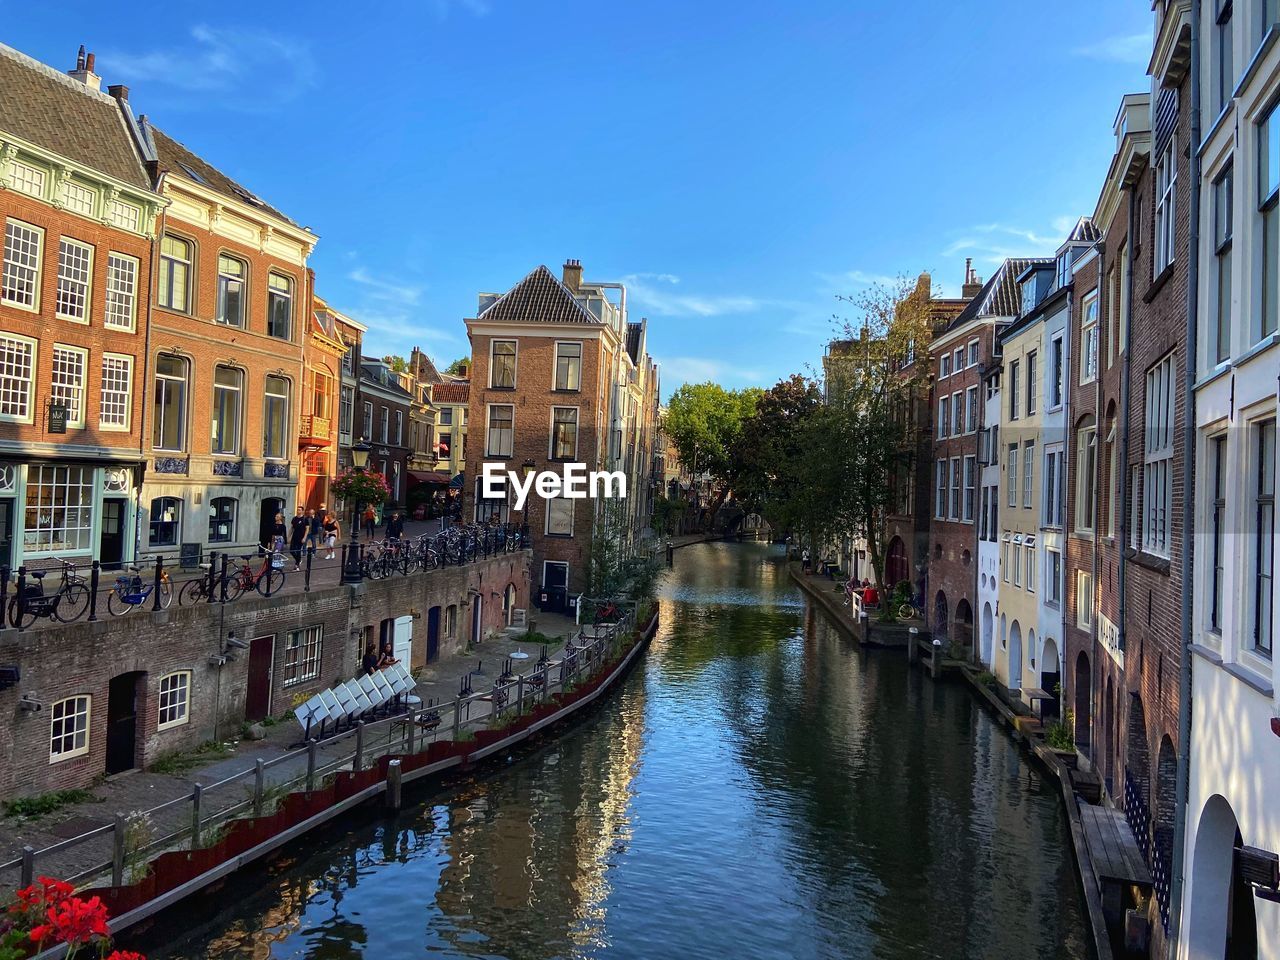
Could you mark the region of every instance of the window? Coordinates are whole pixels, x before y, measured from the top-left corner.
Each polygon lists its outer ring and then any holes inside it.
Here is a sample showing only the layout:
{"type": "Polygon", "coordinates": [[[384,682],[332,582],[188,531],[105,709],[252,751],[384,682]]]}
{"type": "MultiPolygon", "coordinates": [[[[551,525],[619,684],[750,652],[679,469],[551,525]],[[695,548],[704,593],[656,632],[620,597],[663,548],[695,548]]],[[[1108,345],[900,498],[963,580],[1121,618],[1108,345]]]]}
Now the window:
{"type": "Polygon", "coordinates": [[[572,537],[573,531],[575,501],[564,497],[554,497],[546,500],[546,535],[553,536],[572,537]]]}
{"type": "Polygon", "coordinates": [[[1032,350],[1026,356],[1027,371],[1026,396],[1026,415],[1031,416],[1037,413],[1037,351],[1032,350]]]}
{"type": "Polygon", "coordinates": [[[391,494],[391,498],[393,502],[400,500],[401,486],[401,460],[394,460],[391,464],[390,486],[391,494]]]}
{"type": "Polygon", "coordinates": [[[1074,248],[1069,247],[1058,255],[1056,262],[1056,284],[1059,289],[1071,284],[1072,274],[1072,268],[1074,261],[1074,248]]]}
{"type": "Polygon", "coordinates": [[[1170,512],[1173,480],[1172,473],[1174,414],[1174,360],[1171,353],[1147,372],[1146,379],[1144,455],[1143,550],[1161,556],[1169,556],[1170,512]]]}
{"type": "Polygon", "coordinates": [[[440,426],[453,426],[453,407],[444,407],[439,410],[438,417],[438,422],[440,426]]]}
{"type": "Polygon", "coordinates": [[[268,279],[267,332],[269,336],[290,341],[292,334],[293,281],[288,277],[275,273],[270,273],[268,279]]]}
{"type": "Polygon", "coordinates": [[[59,318],[84,323],[89,321],[90,284],[92,275],[93,248],[83,243],[64,237],[59,240],[59,260],[57,281],[55,314],[59,318]]]}
{"type": "Polygon", "coordinates": [[[582,354],[582,343],[578,342],[556,343],[555,390],[575,391],[580,389],[580,381],[582,354]]]}
{"type": "Polygon", "coordinates": [[[106,277],[104,326],[108,328],[130,331],[134,329],[136,315],[138,260],[134,258],[112,252],[108,254],[106,277]]]}
{"type": "Polygon", "coordinates": [[[1048,406],[1051,410],[1060,407],[1063,401],[1064,369],[1063,337],[1059,333],[1050,342],[1050,367],[1048,380],[1049,398],[1048,406]]]}
{"type": "Polygon", "coordinates": [[[102,358],[99,427],[104,430],[129,430],[131,421],[132,356],[105,353],[102,358]]]}
{"type": "Polygon", "coordinates": [[[1253,592],[1252,603],[1254,648],[1258,652],[1270,657],[1273,647],[1273,575],[1275,532],[1276,420],[1269,420],[1253,425],[1252,430],[1252,452],[1255,462],[1255,528],[1253,558],[1253,592]]]}
{"type": "Polygon", "coordinates": [[[158,277],[158,293],[157,298],[159,306],[181,312],[189,312],[193,245],[189,242],[173,236],[165,235],[162,240],[158,277]]]}
{"type": "Polygon", "coordinates": [[[237,258],[222,254],[218,258],[218,272],[217,277],[215,322],[240,328],[245,325],[245,308],[244,289],[247,267],[243,261],[237,258]]]}
{"type": "Polygon", "coordinates": [[[976,385],[968,388],[965,397],[965,432],[971,434],[978,430],[978,389],[976,385]]]}
{"type": "Polygon", "coordinates": [[[1215,21],[1213,44],[1216,69],[1214,76],[1214,95],[1215,113],[1221,112],[1230,100],[1235,84],[1232,30],[1232,0],[1217,0],[1217,15],[1215,21]]]}
{"type": "Polygon", "coordinates": [[[389,434],[390,412],[388,406],[382,405],[379,411],[379,421],[380,439],[383,444],[389,442],[389,434]]]}
{"type": "Polygon", "coordinates": [[[1022,587],[1022,539],[1021,535],[1014,535],[1009,549],[1012,568],[1012,582],[1015,587],[1022,587]]]}
{"type": "Polygon", "coordinates": [[[1062,465],[1064,453],[1060,450],[1046,452],[1044,477],[1045,491],[1043,524],[1050,526],[1063,526],[1063,499],[1061,493],[1061,486],[1063,479],[1062,465]]]}
{"type": "Polygon", "coordinates": [[[1220,363],[1230,356],[1232,239],[1233,169],[1230,165],[1213,185],[1212,192],[1215,263],[1213,280],[1215,288],[1213,292],[1214,340],[1214,363],[1220,363]]]}
{"type": "Polygon", "coordinates": [[[963,519],[967,522],[973,522],[975,518],[976,496],[976,457],[972,455],[964,456],[964,494],[963,519]]]}
{"type": "Polygon", "coordinates": [[[1153,270],[1156,277],[1176,259],[1176,221],[1175,217],[1177,166],[1177,138],[1174,134],[1168,140],[1157,162],[1155,174],[1156,184],[1155,237],[1153,270]]]}
{"type": "Polygon", "coordinates": [[[108,218],[110,222],[117,226],[136,232],[140,232],[141,218],[141,210],[138,206],[123,201],[115,200],[108,205],[108,218]]]}
{"type": "Polygon", "coordinates": [[[1026,547],[1025,567],[1026,573],[1026,588],[1028,592],[1034,593],[1036,589],[1036,560],[1034,543],[1030,543],[1026,547]]]}
{"type": "Polygon", "coordinates": [[[497,388],[514,388],[516,372],[516,342],[507,340],[496,340],[491,343],[491,354],[490,387],[497,388]]]}
{"type": "Polygon", "coordinates": [[[94,468],[89,466],[67,466],[37,463],[28,465],[25,506],[24,549],[29,553],[91,550],[95,544],[93,538],[94,468]]]}
{"type": "Polygon", "coordinates": [[[935,516],[939,519],[945,519],[946,515],[947,497],[948,463],[947,459],[936,460],[935,501],[935,516]]]}
{"type": "Polygon", "coordinates": [[[362,430],[361,438],[367,440],[372,438],[373,422],[373,404],[369,401],[363,401],[362,430]]]}
{"type": "Polygon", "coordinates": [[[1280,23],[1280,4],[1275,0],[1264,0],[1259,5],[1260,11],[1262,15],[1262,20],[1259,41],[1266,36],[1270,28],[1280,23]]]}
{"type": "Polygon", "coordinates": [[[1091,572],[1080,570],[1076,574],[1076,592],[1075,596],[1076,608],[1076,624],[1079,629],[1086,630],[1092,628],[1093,600],[1093,581],[1091,572]]]}
{"type": "Polygon", "coordinates": [[[1061,555],[1057,550],[1046,550],[1046,566],[1045,587],[1046,601],[1057,606],[1061,601],[1061,555]]]}
{"type": "Polygon", "coordinates": [[[72,427],[85,427],[85,390],[87,350],[55,343],[52,349],[52,361],[50,397],[53,401],[60,401],[66,404],[68,425],[72,427]]]}
{"type": "Polygon", "coordinates": [[[458,619],[458,609],[456,605],[449,605],[445,610],[443,629],[445,636],[452,637],[456,635],[458,619]]]}
{"type": "Polygon", "coordinates": [[[1008,445],[1007,470],[1007,498],[1009,507],[1016,507],[1018,488],[1017,480],[1018,468],[1018,444],[1014,443],[1008,445]]]}
{"type": "Polygon", "coordinates": [[[1002,538],[1000,563],[1003,581],[1006,583],[1010,582],[1010,574],[1011,566],[1009,560],[1010,537],[1006,533],[1002,538]]]}
{"type": "Polygon", "coordinates": [[[1077,430],[1076,451],[1076,494],[1074,516],[1074,526],[1077,531],[1083,533],[1092,533],[1094,529],[1096,508],[1096,427],[1092,418],[1088,417],[1077,430]]]}
{"type": "Polygon", "coordinates": [[[1280,193],[1280,121],[1274,105],[1266,118],[1259,124],[1258,137],[1259,196],[1257,206],[1261,216],[1261,261],[1258,272],[1261,279],[1261,325],[1259,339],[1277,331],[1277,320],[1280,315],[1280,212],[1277,208],[1277,200],[1280,193]]]}
{"type": "Polygon", "coordinates": [[[951,399],[952,419],[952,425],[951,432],[952,436],[960,436],[964,431],[964,412],[962,404],[962,394],[958,391],[953,394],[951,399]]]}
{"type": "Polygon", "coordinates": [[[1020,418],[1020,385],[1021,361],[1015,360],[1010,363],[1009,419],[1014,421],[1020,418]]]}
{"type": "Polygon", "coordinates": [[[88,753],[91,706],[91,696],[81,695],[61,700],[53,704],[50,713],[50,763],[58,762],[88,753]]]}
{"type": "Polygon", "coordinates": [[[17,191],[42,200],[45,195],[46,174],[44,170],[30,164],[15,159],[10,162],[9,173],[9,184],[17,191]]]}
{"type": "Polygon", "coordinates": [[[1033,486],[1035,441],[1025,441],[1023,449],[1023,508],[1029,508],[1033,507],[1033,486]]]}
{"type": "Polygon", "coordinates": [[[209,500],[209,543],[233,542],[235,538],[236,499],[228,497],[216,497],[209,500]]]}
{"type": "Polygon", "coordinates": [[[1222,629],[1224,576],[1226,547],[1227,437],[1221,434],[1209,440],[1213,481],[1210,506],[1211,517],[1212,552],[1211,593],[1208,626],[1210,630],[1220,633],[1222,629]]]}
{"type": "Polygon", "coordinates": [[[1119,279],[1120,290],[1117,320],[1116,342],[1119,354],[1123,354],[1127,347],[1127,329],[1130,312],[1129,302],[1130,292],[1129,266],[1127,244],[1122,244],[1117,253],[1120,274],[1119,279]]]}
{"type": "Polygon", "coordinates": [[[1141,543],[1142,532],[1141,525],[1141,492],[1142,466],[1135,465],[1130,469],[1129,504],[1129,544],[1132,549],[1137,550],[1141,543]]]}
{"type": "Polygon", "coordinates": [[[962,484],[961,467],[961,458],[953,458],[950,462],[950,501],[949,520],[960,520],[961,512],[962,484]]]}
{"type": "Polygon", "coordinates": [[[344,442],[349,443],[352,437],[354,410],[353,412],[354,396],[354,387],[344,384],[340,389],[339,422],[339,433],[344,442]]]}
{"type": "Polygon", "coordinates": [[[945,438],[948,436],[950,421],[950,397],[944,397],[939,400],[938,434],[939,438],[945,438]]]}
{"type": "Polygon", "coordinates": [[[392,442],[397,445],[402,445],[403,435],[403,430],[404,412],[396,409],[394,421],[394,439],[392,442]]]}
{"type": "Polygon", "coordinates": [[[959,373],[964,367],[965,351],[963,347],[959,347],[954,350],[953,355],[952,368],[954,373],[959,373]]]}
{"type": "Polygon", "coordinates": [[[93,189],[70,180],[65,180],[62,185],[61,200],[65,208],[76,213],[89,217],[94,216],[96,205],[96,193],[93,189]]]}
{"type": "Polygon", "coordinates": [[[499,404],[489,407],[489,418],[486,442],[486,456],[508,459],[512,454],[513,444],[513,423],[514,405],[499,404]]]}
{"type": "Polygon", "coordinates": [[[509,502],[505,479],[499,479],[494,486],[502,492],[494,498],[485,498],[483,478],[476,478],[476,514],[475,519],[477,523],[484,523],[494,520],[505,523],[508,514],[509,502]]]}
{"type": "Polygon", "coordinates": [[[152,498],[149,514],[149,545],[154,546],[172,546],[178,544],[180,531],[181,501],[171,497],[152,498]]]}
{"type": "Polygon", "coordinates": [[[219,365],[215,370],[213,394],[213,410],[211,436],[211,452],[217,454],[235,454],[239,452],[239,435],[242,385],[243,375],[238,369],[219,365]]]}
{"type": "Polygon", "coordinates": [[[1108,424],[1108,430],[1104,443],[1104,461],[1107,472],[1107,512],[1106,535],[1112,539],[1116,536],[1117,527],[1119,494],[1118,485],[1118,458],[1116,454],[1116,424],[1113,417],[1108,424]]]}
{"type": "Polygon", "coordinates": [[[160,677],[158,688],[158,731],[182,725],[188,722],[191,681],[191,671],[180,671],[160,677]]]}
{"type": "Polygon", "coordinates": [[[33,404],[33,374],[36,346],[33,340],[0,333],[0,418],[31,423],[33,404]]]}
{"type": "Polygon", "coordinates": [[[949,353],[941,356],[939,362],[939,379],[944,379],[950,376],[951,370],[951,356],[949,353]]]}
{"type": "Polygon", "coordinates": [[[283,687],[288,687],[318,677],[320,672],[323,630],[320,624],[299,630],[289,631],[286,635],[283,668],[283,687]]]}
{"type": "Polygon", "coordinates": [[[552,413],[550,458],[554,460],[574,460],[576,456],[578,425],[578,409],[570,407],[552,407],[552,413]]]}
{"type": "Polygon", "coordinates": [[[0,301],[7,305],[38,311],[39,304],[43,233],[40,229],[14,220],[7,220],[2,274],[0,272],[0,301]]]}
{"type": "MultiPolygon", "coordinates": [[[[284,377],[270,375],[265,378],[264,394],[265,398],[263,436],[263,456],[268,459],[287,459],[288,439],[290,384],[284,377]]],[[[347,396],[348,401],[347,416],[350,420],[349,392],[347,396]]]]}
{"type": "Polygon", "coordinates": [[[968,344],[967,366],[972,367],[978,365],[980,352],[980,341],[974,340],[968,344]]]}
{"type": "Polygon", "coordinates": [[[1080,369],[1079,382],[1083,384],[1093,381],[1097,376],[1098,360],[1097,352],[1098,340],[1098,327],[1099,307],[1097,290],[1085,295],[1082,305],[1082,319],[1080,349],[1080,369]]]}
{"type": "Polygon", "coordinates": [[[157,359],[153,405],[153,448],[160,450],[182,451],[185,446],[185,406],[187,387],[187,365],[185,360],[177,356],[161,355],[157,359]]]}

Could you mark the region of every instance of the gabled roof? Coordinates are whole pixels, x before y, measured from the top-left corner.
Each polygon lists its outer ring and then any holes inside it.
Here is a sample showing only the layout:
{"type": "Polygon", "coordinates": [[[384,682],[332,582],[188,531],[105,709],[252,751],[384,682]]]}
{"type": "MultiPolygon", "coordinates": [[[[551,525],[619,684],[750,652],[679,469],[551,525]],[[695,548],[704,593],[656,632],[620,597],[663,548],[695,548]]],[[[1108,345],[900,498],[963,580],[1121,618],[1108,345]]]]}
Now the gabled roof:
{"type": "Polygon", "coordinates": [[[412,400],[414,395],[404,389],[395,373],[379,362],[373,361],[362,361],[361,366],[361,379],[378,386],[394,394],[401,394],[405,398],[412,400]]]}
{"type": "Polygon", "coordinates": [[[1067,244],[1080,242],[1095,243],[1101,239],[1101,233],[1090,217],[1081,217],[1073,229],[1065,242],[1067,244]]]}
{"type": "Polygon", "coordinates": [[[445,382],[432,385],[432,398],[434,403],[443,404],[469,403],[469,382],[459,382],[453,383],[445,382]]]}
{"type": "Polygon", "coordinates": [[[507,323],[576,323],[601,325],[601,321],[582,305],[545,265],[539,265],[510,290],[480,313],[477,319],[490,322],[507,323]]]}
{"type": "Polygon", "coordinates": [[[144,128],[154,144],[161,169],[167,171],[170,176],[177,176],[198,184],[236,201],[256,208],[295,227],[299,226],[291,218],[266,203],[254,194],[192,152],[184,145],[170,137],[147,121],[144,128]]]}
{"type": "Polygon", "coordinates": [[[119,106],[114,98],[0,43],[0,132],[8,132],[28,142],[134,187],[149,191],[151,186],[119,106]]]}
{"type": "Polygon", "coordinates": [[[1027,268],[1034,265],[1051,265],[1053,260],[1045,258],[1011,258],[1005,260],[970,303],[948,326],[948,330],[959,327],[972,320],[983,316],[1014,317],[1020,312],[1021,298],[1017,278],[1027,268]]]}

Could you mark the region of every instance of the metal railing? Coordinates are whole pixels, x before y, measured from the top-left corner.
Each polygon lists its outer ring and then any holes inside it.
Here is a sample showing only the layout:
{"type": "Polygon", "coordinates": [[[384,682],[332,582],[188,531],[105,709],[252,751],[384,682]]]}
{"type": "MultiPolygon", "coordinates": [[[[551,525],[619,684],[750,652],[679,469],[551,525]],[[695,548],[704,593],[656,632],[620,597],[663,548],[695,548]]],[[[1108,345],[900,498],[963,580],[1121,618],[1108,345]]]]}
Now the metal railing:
{"type": "Polygon", "coordinates": [[[479,728],[504,729],[557,693],[568,692],[599,675],[621,651],[622,642],[635,630],[634,608],[612,624],[602,624],[569,640],[558,659],[545,658],[524,674],[510,670],[510,661],[488,691],[471,692],[469,680],[451,703],[415,707],[370,723],[356,719],[348,728],[322,740],[310,739],[301,747],[270,760],[256,759],[253,765],[211,784],[195,784],[190,792],[143,811],[114,814],[113,822],[40,849],[26,846],[18,858],[0,864],[0,889],[27,887],[39,875],[59,875],[55,856],[96,841],[91,865],[61,878],[78,886],[109,876],[112,887],[123,886],[130,871],[169,850],[195,850],[217,842],[228,821],[245,814],[258,818],[287,795],[300,789],[309,794],[339,771],[361,771],[385,756],[411,755],[442,738],[457,743],[470,739],[479,728]],[[156,835],[129,849],[130,821],[141,816],[156,827],[156,835]]]}

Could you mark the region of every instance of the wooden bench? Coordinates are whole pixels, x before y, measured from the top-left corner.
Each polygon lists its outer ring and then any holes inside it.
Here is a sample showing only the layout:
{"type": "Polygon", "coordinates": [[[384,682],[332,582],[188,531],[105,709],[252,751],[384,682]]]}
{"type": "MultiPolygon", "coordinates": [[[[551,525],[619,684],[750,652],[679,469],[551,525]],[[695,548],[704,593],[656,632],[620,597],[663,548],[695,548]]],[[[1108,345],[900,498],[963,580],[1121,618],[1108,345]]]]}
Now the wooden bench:
{"type": "Polygon", "coordinates": [[[1117,930],[1123,922],[1125,908],[1131,905],[1125,897],[1132,887],[1148,893],[1153,887],[1153,877],[1143,858],[1131,829],[1123,813],[1117,809],[1098,806],[1086,805],[1079,807],[1086,846],[1089,851],[1092,871],[1102,900],[1104,916],[1109,927],[1117,930]]]}

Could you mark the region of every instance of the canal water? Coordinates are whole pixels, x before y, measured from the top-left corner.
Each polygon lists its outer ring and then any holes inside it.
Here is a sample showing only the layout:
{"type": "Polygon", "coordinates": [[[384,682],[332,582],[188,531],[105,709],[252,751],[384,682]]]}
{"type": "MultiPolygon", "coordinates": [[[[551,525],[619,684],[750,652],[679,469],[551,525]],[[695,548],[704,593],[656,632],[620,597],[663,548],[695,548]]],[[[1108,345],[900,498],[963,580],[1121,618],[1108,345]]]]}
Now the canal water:
{"type": "Polygon", "coordinates": [[[662,625],[650,649],[618,691],[565,737],[418,801],[393,819],[370,818],[294,848],[288,856],[180,909],[133,943],[154,958],[338,958],[493,957],[746,958],[1087,957],[1082,906],[1068,851],[1067,824],[1056,793],[961,685],[931,682],[898,651],[863,651],[841,637],[791,584],[777,549],[761,545],[706,544],[685,548],[659,582],[662,625]]]}

